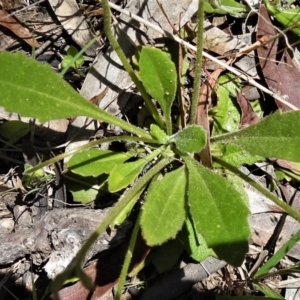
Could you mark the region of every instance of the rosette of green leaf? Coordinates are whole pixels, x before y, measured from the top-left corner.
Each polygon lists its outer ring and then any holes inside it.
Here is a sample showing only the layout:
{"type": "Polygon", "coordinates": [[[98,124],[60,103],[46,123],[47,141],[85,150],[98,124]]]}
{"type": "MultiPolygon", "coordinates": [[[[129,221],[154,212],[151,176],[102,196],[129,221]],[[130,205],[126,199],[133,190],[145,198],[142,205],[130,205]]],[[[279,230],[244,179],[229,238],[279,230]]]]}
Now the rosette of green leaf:
{"type": "Polygon", "coordinates": [[[87,101],[59,76],[53,72],[50,66],[41,64],[30,58],[20,53],[13,54],[3,51],[0,55],[0,64],[1,68],[0,77],[0,105],[10,112],[16,112],[23,116],[36,118],[43,122],[56,119],[66,118],[80,116],[85,116],[97,119],[120,127],[127,131],[145,138],[149,138],[150,134],[145,131],[122,120],[106,112],[87,101]],[[27,75],[30,71],[30,76],[27,75]]]}
{"type": "Polygon", "coordinates": [[[125,163],[114,168],[110,173],[108,180],[108,188],[110,192],[116,192],[126,187],[132,183],[142,171],[146,164],[148,163],[160,154],[164,149],[164,147],[160,147],[162,148],[157,149],[150,154],[144,157],[137,160],[137,161],[125,163]]]}
{"type": "Polygon", "coordinates": [[[238,192],[233,187],[226,179],[210,170],[205,168],[196,161],[185,155],[184,160],[188,169],[188,201],[196,229],[204,238],[209,248],[212,248],[219,258],[224,260],[234,266],[240,266],[248,250],[248,239],[250,235],[250,231],[247,219],[249,214],[249,210],[246,205],[242,195],[238,192]]]}
{"type": "Polygon", "coordinates": [[[148,245],[152,246],[159,245],[170,239],[175,238],[176,235],[181,228],[186,217],[186,191],[187,179],[185,167],[180,167],[180,168],[167,174],[160,180],[153,183],[147,195],[145,205],[144,203],[141,219],[141,223],[142,233],[148,245]]]}
{"type": "Polygon", "coordinates": [[[268,157],[279,158],[297,162],[300,162],[300,156],[299,152],[300,146],[300,111],[294,111],[292,112],[277,112],[272,115],[267,117],[260,122],[237,132],[218,136],[211,139],[211,142],[215,143],[216,142],[224,144],[233,144],[243,149],[252,155],[258,155],[264,157],[268,157]]]}
{"type": "Polygon", "coordinates": [[[191,125],[176,133],[170,140],[175,142],[176,148],[180,151],[184,153],[191,153],[200,152],[200,150],[204,148],[206,144],[206,133],[203,129],[203,128],[197,125],[191,125]]]}
{"type": "Polygon", "coordinates": [[[235,80],[233,75],[224,75],[218,78],[218,83],[216,91],[218,99],[217,106],[210,110],[210,114],[213,119],[213,127],[212,134],[213,136],[236,131],[239,129],[240,121],[240,112],[238,108],[236,99],[237,95],[237,91],[240,90],[240,86],[236,78],[235,80]]]}
{"type": "Polygon", "coordinates": [[[129,152],[127,153],[118,153],[107,150],[95,149],[90,149],[76,154],[68,161],[67,166],[69,170],[76,174],[83,176],[93,176],[95,177],[105,173],[106,174],[110,173],[115,167],[123,163],[130,158],[133,154],[129,152]]]}
{"type": "Polygon", "coordinates": [[[170,59],[166,53],[158,49],[150,47],[143,47],[140,54],[139,66],[141,79],[146,90],[160,105],[162,109],[165,118],[167,131],[168,135],[172,135],[171,111],[171,107],[175,97],[177,83],[177,79],[176,68],[174,64],[170,59]]]}

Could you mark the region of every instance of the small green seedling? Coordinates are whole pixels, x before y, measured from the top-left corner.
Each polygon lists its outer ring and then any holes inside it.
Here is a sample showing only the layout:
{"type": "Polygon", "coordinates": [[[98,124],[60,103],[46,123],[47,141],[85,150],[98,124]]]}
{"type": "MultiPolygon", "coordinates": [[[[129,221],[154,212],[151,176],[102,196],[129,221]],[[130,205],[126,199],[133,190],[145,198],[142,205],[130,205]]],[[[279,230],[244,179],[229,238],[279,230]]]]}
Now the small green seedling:
{"type": "Polygon", "coordinates": [[[83,65],[84,61],[84,59],[83,55],[80,55],[74,62],[70,64],[70,63],[78,53],[78,51],[74,46],[70,46],[67,51],[67,56],[64,57],[61,63],[62,70],[63,68],[64,70],[67,66],[76,70],[83,65]]]}

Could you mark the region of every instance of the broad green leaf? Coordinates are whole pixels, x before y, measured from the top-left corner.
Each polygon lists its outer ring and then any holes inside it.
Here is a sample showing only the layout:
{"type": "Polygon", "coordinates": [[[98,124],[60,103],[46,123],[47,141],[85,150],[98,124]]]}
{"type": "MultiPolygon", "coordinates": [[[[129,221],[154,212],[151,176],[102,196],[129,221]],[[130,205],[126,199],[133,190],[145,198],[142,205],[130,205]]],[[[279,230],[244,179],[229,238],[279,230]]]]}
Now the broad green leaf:
{"type": "Polygon", "coordinates": [[[152,136],[162,143],[167,143],[169,140],[169,138],[167,134],[155,124],[151,124],[150,127],[150,132],[152,136]]]}
{"type": "Polygon", "coordinates": [[[147,156],[139,159],[137,161],[125,163],[114,168],[111,172],[108,179],[108,187],[110,192],[116,192],[126,187],[132,183],[133,183],[134,179],[139,175],[147,163],[148,163],[157,156],[161,153],[162,149],[157,149],[147,156]]]}
{"type": "Polygon", "coordinates": [[[26,135],[30,131],[30,127],[29,124],[17,120],[14,120],[6,122],[0,126],[0,136],[6,139],[10,144],[14,144],[16,142],[22,137],[26,135]]]}
{"type": "Polygon", "coordinates": [[[251,165],[258,161],[263,161],[266,159],[265,158],[258,155],[251,155],[248,152],[237,145],[233,144],[213,144],[211,148],[214,150],[219,150],[217,151],[222,153],[218,156],[228,163],[232,165],[237,167],[243,164],[246,164],[251,165]]]}
{"type": "Polygon", "coordinates": [[[248,127],[235,133],[227,134],[212,138],[211,142],[216,142],[226,144],[235,144],[252,155],[257,155],[265,157],[279,158],[297,162],[300,162],[300,151],[299,153],[300,145],[300,111],[294,111],[292,112],[277,112],[270,116],[265,118],[259,123],[248,127]]]}
{"type": "Polygon", "coordinates": [[[241,89],[236,79],[231,75],[222,75],[218,80],[218,84],[216,92],[218,97],[218,101],[217,106],[210,110],[210,114],[213,118],[213,136],[236,131],[239,129],[240,121],[240,112],[236,101],[237,91],[241,89]]]}
{"type": "Polygon", "coordinates": [[[68,162],[67,166],[73,173],[78,174],[82,176],[92,176],[96,177],[104,173],[108,174],[117,166],[123,163],[130,158],[130,153],[118,153],[107,150],[93,149],[89,149],[91,150],[84,151],[74,155],[68,162]]]}
{"type": "MultiPolygon", "coordinates": [[[[295,34],[300,35],[300,9],[298,8],[294,8],[286,9],[278,7],[275,5],[271,4],[268,0],[264,0],[263,3],[264,3],[269,14],[270,14],[276,18],[285,28],[291,27],[291,32],[292,30],[295,34]]],[[[274,1],[275,4],[281,1],[274,1]]]]}
{"type": "Polygon", "coordinates": [[[36,118],[43,122],[55,119],[59,119],[80,116],[85,116],[94,118],[120,127],[132,133],[146,137],[150,137],[145,131],[130,124],[98,108],[78,94],[75,90],[60,77],[47,65],[39,63],[32,59],[27,57],[20,53],[12,54],[8,52],[2,52],[0,55],[0,106],[2,106],[9,112],[16,112],[23,116],[36,118]]]}
{"type": "Polygon", "coordinates": [[[166,53],[156,48],[148,47],[143,47],[140,54],[139,66],[140,70],[140,76],[142,80],[144,86],[146,90],[160,105],[163,111],[164,116],[166,120],[167,127],[167,131],[170,136],[171,132],[171,107],[175,97],[177,82],[177,78],[176,69],[174,63],[170,59],[166,53]]]}
{"type": "Polygon", "coordinates": [[[182,244],[177,240],[179,239],[173,239],[175,240],[170,240],[165,243],[162,245],[153,249],[151,254],[151,261],[154,265],[159,274],[164,273],[164,272],[169,270],[178,262],[179,258],[183,251],[183,247],[182,244]]]}
{"type": "Polygon", "coordinates": [[[214,254],[212,250],[213,249],[208,248],[205,240],[202,236],[202,235],[195,231],[195,229],[190,219],[188,218],[187,218],[182,230],[179,235],[180,240],[182,241],[186,250],[191,257],[195,260],[199,262],[201,262],[205,260],[208,256],[212,256],[214,254]]]}
{"type": "Polygon", "coordinates": [[[240,266],[248,250],[248,239],[250,235],[249,225],[247,220],[249,212],[240,193],[236,191],[226,179],[210,170],[205,168],[196,161],[185,156],[186,165],[188,169],[188,200],[196,229],[205,239],[208,247],[213,249],[219,258],[224,260],[234,266],[240,266]]]}
{"type": "Polygon", "coordinates": [[[178,150],[184,153],[191,153],[200,152],[200,150],[204,148],[206,143],[206,133],[203,129],[203,128],[197,125],[192,125],[190,126],[185,128],[181,131],[180,131],[172,137],[172,139],[175,143],[178,150]]]}
{"type": "Polygon", "coordinates": [[[187,181],[185,168],[182,167],[174,171],[166,174],[161,180],[154,182],[151,186],[144,205],[143,206],[143,210],[141,220],[142,233],[148,245],[152,246],[161,244],[170,239],[175,238],[176,234],[181,228],[186,216],[186,185],[187,181]]]}

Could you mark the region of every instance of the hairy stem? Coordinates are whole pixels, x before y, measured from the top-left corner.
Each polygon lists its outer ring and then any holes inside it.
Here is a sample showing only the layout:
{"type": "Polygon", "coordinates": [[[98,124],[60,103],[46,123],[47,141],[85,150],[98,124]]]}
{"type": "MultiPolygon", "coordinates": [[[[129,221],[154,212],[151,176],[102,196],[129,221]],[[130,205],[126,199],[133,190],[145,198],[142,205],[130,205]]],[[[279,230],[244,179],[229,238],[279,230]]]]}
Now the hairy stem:
{"type": "Polygon", "coordinates": [[[162,119],[153,103],[150,98],[144,87],[139,80],[127,59],[124,53],[115,37],[111,28],[111,15],[108,0],[101,0],[102,4],[104,19],[103,17],[104,25],[104,30],[106,35],[109,40],[111,45],[119,57],[125,69],[128,73],[145,101],[147,107],[152,116],[157,124],[162,128],[164,127],[162,119]]]}
{"type": "Polygon", "coordinates": [[[204,27],[203,29],[204,17],[204,2],[203,0],[199,0],[198,9],[197,19],[198,21],[197,42],[196,62],[195,65],[195,75],[193,88],[193,92],[191,104],[190,115],[190,119],[189,123],[191,124],[195,124],[196,122],[197,111],[198,103],[198,99],[201,81],[202,66],[202,62],[203,40],[203,33],[204,27]]]}

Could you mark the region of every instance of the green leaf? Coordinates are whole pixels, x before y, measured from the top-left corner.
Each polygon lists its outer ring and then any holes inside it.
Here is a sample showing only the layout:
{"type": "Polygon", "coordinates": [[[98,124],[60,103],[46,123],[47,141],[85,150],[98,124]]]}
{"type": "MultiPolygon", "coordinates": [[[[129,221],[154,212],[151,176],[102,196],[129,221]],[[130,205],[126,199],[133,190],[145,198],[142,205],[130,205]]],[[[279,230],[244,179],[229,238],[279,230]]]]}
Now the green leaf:
{"type": "Polygon", "coordinates": [[[125,163],[114,168],[110,174],[108,179],[108,183],[109,191],[111,192],[115,192],[120,190],[126,187],[133,182],[136,177],[141,173],[146,164],[150,162],[150,161],[161,153],[162,149],[162,148],[154,151],[149,155],[145,157],[138,159],[137,161],[125,163]]]}
{"type": "Polygon", "coordinates": [[[151,258],[152,257],[151,261],[154,265],[159,274],[164,273],[164,272],[169,270],[178,262],[179,258],[183,251],[183,249],[182,244],[177,240],[179,239],[175,239],[167,242],[160,246],[153,249],[151,258]]]}
{"type": "Polygon", "coordinates": [[[222,135],[211,139],[212,142],[217,142],[225,144],[234,144],[247,151],[252,155],[258,155],[264,157],[268,157],[279,158],[297,162],[300,162],[300,151],[299,153],[300,145],[300,111],[295,111],[291,112],[277,112],[270,116],[265,118],[259,123],[248,127],[240,131],[235,133],[222,135]]]}
{"type": "MultiPolygon", "coordinates": [[[[78,51],[74,46],[70,46],[67,51],[68,56],[67,54],[66,58],[65,56],[61,63],[62,68],[65,68],[78,53],[78,51]]],[[[70,66],[71,67],[72,67],[75,69],[81,66],[84,62],[84,58],[82,55],[74,61],[70,66]]]]}
{"type": "Polygon", "coordinates": [[[166,120],[168,134],[170,135],[172,130],[171,125],[171,107],[175,97],[177,82],[177,78],[176,69],[174,63],[170,59],[166,53],[156,48],[148,47],[143,47],[140,54],[139,66],[140,70],[140,76],[146,90],[160,105],[163,111],[164,116],[166,120]]]}
{"type": "Polygon", "coordinates": [[[234,266],[240,266],[248,250],[248,239],[250,235],[249,225],[247,220],[249,212],[240,193],[235,190],[224,178],[210,170],[203,167],[196,161],[188,157],[184,157],[188,171],[188,200],[196,229],[205,239],[208,247],[213,249],[219,258],[224,260],[234,266]]]}
{"type": "Polygon", "coordinates": [[[130,158],[130,153],[118,153],[107,150],[91,149],[74,155],[68,162],[67,166],[73,173],[78,174],[82,176],[92,176],[96,177],[104,173],[108,174],[117,166],[123,163],[130,158]]]}
{"type": "Polygon", "coordinates": [[[237,167],[243,164],[246,164],[251,165],[258,161],[264,161],[265,159],[264,157],[257,155],[252,155],[237,145],[233,144],[212,144],[212,149],[220,151],[222,154],[218,156],[228,163],[232,165],[237,167]]]}
{"type": "MultiPolygon", "coordinates": [[[[279,21],[284,27],[289,28],[287,27],[292,27],[291,29],[295,34],[300,35],[300,10],[299,8],[295,8],[285,9],[277,7],[274,5],[270,4],[268,0],[264,0],[263,3],[265,4],[267,11],[279,21]],[[296,25],[298,26],[293,26],[296,25]]],[[[273,1],[276,2],[278,1],[273,1]]]]}
{"type": "Polygon", "coordinates": [[[207,0],[209,1],[205,2],[204,8],[205,12],[209,13],[228,14],[232,15],[234,17],[239,18],[243,18],[247,17],[248,8],[244,5],[233,0],[207,0]]]}
{"type": "Polygon", "coordinates": [[[161,244],[170,239],[175,237],[177,233],[181,228],[186,216],[186,185],[187,181],[185,168],[182,167],[174,171],[166,174],[161,180],[157,181],[151,185],[149,192],[146,198],[146,202],[143,206],[143,210],[141,220],[142,233],[148,245],[152,246],[161,244]]]}
{"type": "Polygon", "coordinates": [[[70,191],[73,197],[73,201],[78,203],[87,204],[99,199],[101,194],[100,192],[99,194],[99,189],[97,189],[93,188],[94,185],[103,186],[106,181],[107,177],[107,175],[101,176],[100,182],[99,183],[99,178],[91,177],[93,176],[85,177],[81,176],[77,174],[75,174],[69,171],[64,176],[64,182],[68,191],[70,191]]]}
{"type": "MultiPolygon", "coordinates": [[[[280,300],[285,300],[285,298],[266,284],[262,282],[258,282],[260,283],[254,283],[254,287],[259,291],[263,293],[263,294],[267,296],[267,297],[263,299],[280,300]]],[[[252,298],[253,300],[253,297],[252,298]]]]}
{"type": "Polygon", "coordinates": [[[195,229],[190,219],[191,218],[187,218],[182,230],[179,235],[180,240],[182,241],[184,245],[186,250],[193,259],[199,262],[201,262],[205,260],[208,256],[212,256],[214,254],[213,253],[212,249],[208,248],[205,240],[202,236],[202,235],[195,231],[195,229]]]}
{"type": "Polygon", "coordinates": [[[17,120],[14,120],[6,122],[0,126],[0,136],[6,139],[10,144],[14,144],[16,142],[22,137],[26,135],[30,131],[30,127],[29,124],[17,120]]]}
{"type": "Polygon", "coordinates": [[[85,116],[94,118],[120,127],[132,133],[148,138],[150,137],[145,131],[130,124],[98,108],[78,94],[75,90],[53,71],[48,65],[39,63],[32,59],[27,57],[20,53],[12,54],[8,52],[2,52],[0,55],[0,64],[1,68],[0,77],[0,106],[2,106],[9,112],[16,112],[23,116],[36,118],[43,122],[55,119],[59,119],[80,116],[85,116]]]}
{"type": "Polygon", "coordinates": [[[210,114],[213,118],[213,136],[236,131],[239,129],[240,121],[240,113],[237,104],[236,98],[238,89],[240,91],[240,87],[236,79],[234,80],[234,75],[222,75],[218,80],[217,92],[218,100],[217,106],[210,110],[210,114]]]}
{"type": "Polygon", "coordinates": [[[150,127],[150,131],[151,135],[159,141],[164,144],[168,142],[169,140],[169,138],[167,134],[155,124],[151,124],[150,127]]]}
{"type": "Polygon", "coordinates": [[[191,153],[198,152],[205,147],[206,141],[206,133],[203,129],[203,128],[197,125],[192,125],[185,128],[181,131],[180,131],[172,137],[172,139],[176,145],[177,149],[182,152],[185,153],[191,153]]]}

